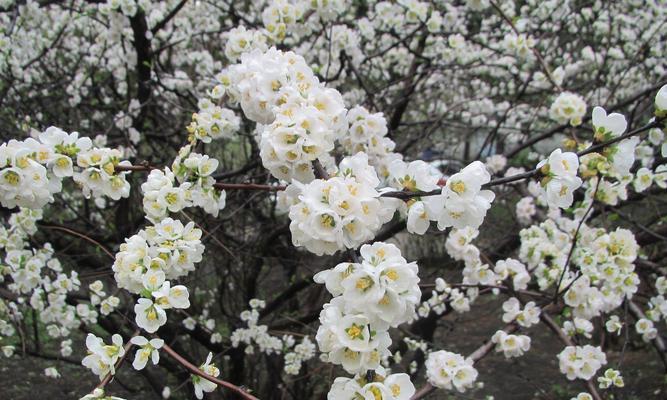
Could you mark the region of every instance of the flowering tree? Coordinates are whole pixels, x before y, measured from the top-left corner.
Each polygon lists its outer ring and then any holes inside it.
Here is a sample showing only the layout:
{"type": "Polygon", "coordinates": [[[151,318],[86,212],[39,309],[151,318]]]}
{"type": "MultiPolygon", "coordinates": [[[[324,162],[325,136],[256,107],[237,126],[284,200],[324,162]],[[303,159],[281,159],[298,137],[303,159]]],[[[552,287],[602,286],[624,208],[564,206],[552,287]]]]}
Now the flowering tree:
{"type": "MultiPolygon", "coordinates": [[[[0,344],[6,357],[30,356],[72,361],[100,377],[100,384],[78,395],[85,399],[114,399],[115,375],[126,369],[162,398],[302,398],[407,400],[480,389],[486,373],[477,363],[494,351],[509,359],[529,353],[536,334],[547,330],[562,343],[551,355],[565,380],[581,382],[564,396],[578,400],[611,398],[625,386],[622,360],[629,343],[650,343],[667,370],[667,350],[658,330],[667,316],[667,281],[664,270],[667,104],[665,58],[667,7],[661,1],[415,1],[275,0],[241,3],[229,1],[0,1],[0,118],[4,143],[0,147],[0,201],[5,218],[0,233],[0,344]],[[481,307],[493,309],[496,329],[470,353],[458,354],[442,336],[443,323],[481,307]],[[438,254],[440,262],[420,262],[438,254]]],[[[60,376],[52,366],[44,374],[60,376]]]]}

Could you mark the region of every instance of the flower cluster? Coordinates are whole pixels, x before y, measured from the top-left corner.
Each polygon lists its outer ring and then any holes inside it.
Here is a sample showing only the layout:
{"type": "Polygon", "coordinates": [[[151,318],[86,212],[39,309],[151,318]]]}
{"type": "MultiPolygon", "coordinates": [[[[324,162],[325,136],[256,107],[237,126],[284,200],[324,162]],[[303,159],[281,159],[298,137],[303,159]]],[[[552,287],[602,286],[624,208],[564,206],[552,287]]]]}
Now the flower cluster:
{"type": "Polygon", "coordinates": [[[428,381],[433,385],[439,388],[450,389],[455,389],[460,392],[464,392],[468,389],[472,387],[478,375],[478,371],[473,366],[473,360],[451,352],[442,350],[430,353],[425,363],[428,381]]]}
{"type": "Polygon", "coordinates": [[[466,227],[461,229],[452,229],[445,243],[445,247],[447,254],[456,260],[465,261],[466,265],[476,262],[480,256],[480,250],[471,242],[479,235],[479,231],[476,228],[466,227]]]}
{"type": "MultiPolygon", "coordinates": [[[[596,152],[585,155],[581,158],[581,166],[582,176],[593,176],[600,174],[606,177],[614,178],[620,181],[630,174],[630,170],[635,161],[635,150],[639,142],[639,138],[632,137],[621,141],[619,143],[607,146],[599,152],[596,152]]],[[[594,138],[596,142],[602,142],[610,140],[620,136],[624,133],[627,127],[627,121],[623,115],[616,113],[607,114],[605,110],[601,107],[594,107],[592,115],[592,121],[594,129],[594,138]]]]}
{"type": "Polygon", "coordinates": [[[524,34],[510,34],[505,36],[504,46],[511,52],[515,53],[517,57],[526,58],[531,52],[535,44],[534,40],[531,36],[527,36],[524,34]]]}
{"type": "MultiPolygon", "coordinates": [[[[4,250],[5,254],[0,271],[0,282],[5,282],[8,290],[19,297],[19,304],[23,303],[29,306],[39,316],[40,322],[44,324],[48,336],[55,339],[65,338],[83,323],[97,323],[98,312],[85,303],[73,304],[68,303],[68,297],[80,289],[81,285],[77,271],[65,273],[59,259],[54,257],[54,250],[48,242],[40,248],[32,248],[29,237],[37,231],[36,223],[42,218],[42,210],[22,209],[10,216],[7,227],[0,225],[0,250],[4,250]]],[[[2,303],[0,307],[0,339],[4,336],[11,336],[16,333],[15,324],[25,317],[14,302],[2,303]]],[[[71,340],[63,340],[60,354],[67,356],[71,354],[71,340]]],[[[1,347],[8,354],[13,352],[14,346],[10,344],[1,347]]],[[[104,302],[111,302],[111,296],[104,302]]],[[[91,301],[93,307],[98,304],[91,301]]]]}
{"type": "Polygon", "coordinates": [[[533,197],[527,196],[521,199],[516,203],[515,210],[518,222],[524,225],[529,225],[532,221],[537,211],[533,197]]]}
{"type": "Polygon", "coordinates": [[[341,263],[332,269],[319,272],[314,278],[315,282],[325,284],[328,291],[335,297],[341,296],[345,304],[344,312],[350,314],[363,314],[368,317],[374,329],[379,330],[397,326],[403,323],[411,321],[415,315],[415,308],[420,299],[421,293],[419,286],[418,268],[415,262],[408,263],[402,256],[399,249],[394,245],[381,242],[377,242],[371,245],[365,245],[360,248],[361,263],[341,263]]]}
{"type": "Polygon", "coordinates": [[[579,167],[579,160],[576,154],[568,152],[564,153],[559,149],[555,149],[551,154],[547,160],[543,160],[536,166],[545,177],[541,180],[541,185],[546,195],[547,202],[550,206],[564,208],[571,206],[573,201],[573,192],[582,185],[582,180],[577,175],[577,171],[579,167]]]}
{"type": "MultiPolygon", "coordinates": [[[[188,125],[187,130],[193,139],[199,140],[204,143],[209,143],[213,140],[224,138],[231,138],[233,134],[239,130],[240,119],[232,110],[215,105],[211,100],[205,98],[199,100],[198,104],[199,112],[192,114],[192,122],[188,125]]],[[[224,93],[224,89],[214,87],[210,94],[214,98],[218,97],[218,93],[224,93]]]]}
{"type": "Polygon", "coordinates": [[[183,276],[194,270],[194,264],[202,260],[203,246],[200,241],[201,230],[194,228],[193,221],[185,226],[179,221],[167,218],[161,222],[144,230],[126,240],[121,246],[112,267],[116,281],[119,287],[142,296],[135,305],[136,321],[139,326],[151,333],[166,323],[166,308],[189,308],[188,289],[181,285],[172,286],[169,280],[183,276]]]}
{"type": "MultiPolygon", "coordinates": [[[[628,188],[649,196],[651,185],[667,186],[667,168],[659,154],[666,156],[667,85],[656,94],[653,129],[632,129],[637,135],[581,157],[558,150],[538,166],[543,179],[532,184],[514,208],[521,224],[546,217],[546,222],[522,230],[519,258],[500,260],[494,266],[472,242],[494,199],[489,173],[508,176],[534,161],[546,135],[534,135],[537,129],[559,134],[565,127],[550,127],[549,117],[561,124],[581,126],[589,98],[633,109],[632,122],[645,118],[644,107],[632,107],[654,89],[636,92],[637,82],[654,81],[665,75],[660,50],[642,51],[642,42],[662,44],[665,7],[636,7],[636,1],[597,2],[578,8],[564,2],[500,2],[488,11],[489,0],[469,0],[464,2],[307,0],[275,0],[239,7],[202,2],[111,0],[73,9],[36,2],[3,2],[0,19],[11,31],[0,33],[0,68],[4,75],[22,77],[3,89],[3,106],[18,116],[8,119],[8,132],[61,115],[71,124],[110,130],[93,141],[54,128],[0,145],[0,204],[39,209],[56,198],[68,207],[56,220],[71,223],[84,205],[86,223],[108,225],[105,196],[115,200],[130,195],[126,172],[144,170],[119,160],[132,156],[164,160],[137,130],[150,126],[158,132],[168,126],[193,95],[204,94],[188,128],[188,143],[169,167],[152,171],[143,187],[145,213],[152,225],[124,241],[114,261],[115,288],[99,280],[82,286],[76,271],[65,273],[50,244],[30,238],[41,215],[24,209],[12,215],[8,228],[0,227],[0,281],[14,299],[0,302],[0,334],[13,336],[30,306],[50,337],[65,337],[81,324],[92,325],[121,305],[115,287],[128,290],[135,299],[136,324],[152,333],[166,322],[166,309],[189,307],[190,291],[178,283],[202,258],[201,231],[167,217],[193,205],[217,217],[226,197],[212,178],[219,162],[203,152],[234,150],[207,143],[240,132],[241,120],[233,112],[237,105],[256,126],[255,140],[243,143],[275,177],[290,184],[278,201],[289,205],[293,242],[321,255],[348,248],[352,260],[315,276],[335,297],[322,311],[317,339],[324,359],[341,365],[356,377],[337,379],[328,397],[408,400],[415,391],[406,374],[385,375],[391,341],[388,329],[430,313],[467,312],[482,293],[518,292],[503,304],[503,320],[524,328],[538,323],[541,311],[531,299],[552,293],[566,304],[564,333],[591,337],[594,317],[605,318],[625,301],[627,305],[640,284],[634,265],[639,249],[631,231],[591,228],[586,220],[595,200],[612,206],[628,198],[628,188]],[[395,246],[381,243],[361,247],[361,261],[353,250],[373,238],[397,210],[406,219],[409,233],[424,234],[435,220],[440,230],[453,227],[444,247],[449,255],[465,264],[460,284],[436,279],[431,297],[422,303],[416,264],[407,262],[395,246]],[[492,128],[477,157],[508,149],[509,159],[497,153],[487,159],[486,168],[477,160],[452,177],[442,177],[438,167],[450,168],[462,143],[477,145],[459,134],[492,128]],[[388,132],[414,157],[423,139],[454,131],[423,149],[423,161],[404,162],[388,132]],[[64,177],[72,177],[92,203],[60,191],[64,177]],[[206,78],[222,68],[219,47],[209,45],[222,38],[226,62],[237,63],[219,73],[211,89],[206,78]],[[554,89],[560,92],[547,113],[539,98],[554,89]],[[107,140],[128,142],[129,150],[105,148],[107,140]],[[80,112],[64,114],[61,104],[82,105],[80,112]],[[573,192],[582,186],[583,202],[573,205],[573,192]],[[364,153],[346,159],[336,168],[334,157],[364,153]],[[540,54],[537,37],[545,48],[568,44],[540,54]],[[579,89],[581,95],[561,91],[560,86],[579,89]],[[64,84],[63,90],[48,90],[53,82],[64,84]],[[392,112],[389,127],[381,109],[392,112]],[[47,94],[49,109],[38,110],[47,94]],[[144,45],[148,44],[148,60],[141,59],[144,45]],[[589,39],[605,38],[601,47],[589,39]],[[350,89],[344,96],[333,87],[350,89]],[[535,207],[550,205],[548,213],[535,207]],[[572,211],[573,220],[561,216],[572,211]]],[[[307,335],[298,344],[292,336],[274,337],[260,320],[263,303],[254,299],[240,317],[245,325],[231,334],[231,344],[267,354],[284,353],[286,374],[297,374],[303,362],[315,356],[315,346],[307,335]]],[[[462,391],[472,386],[477,374],[472,360],[446,351],[428,356],[427,371],[433,385],[462,391]]],[[[624,117],[595,106],[591,118],[593,132],[568,130],[576,140],[565,139],[565,147],[579,151],[623,135],[629,126],[624,117]]],[[[633,326],[646,342],[657,337],[658,321],[667,318],[667,279],[657,278],[654,287],[644,282],[648,311],[633,326]]],[[[565,349],[560,366],[567,374],[586,378],[595,374],[605,357],[599,349],[586,346],[565,349]]],[[[116,334],[109,345],[92,335],[86,363],[102,377],[125,352],[116,334]]],[[[204,300],[200,312],[182,320],[187,335],[210,331],[212,345],[223,341],[216,327],[211,288],[196,297],[204,300]]],[[[491,340],[508,357],[519,356],[531,346],[529,337],[498,331],[491,340]]],[[[130,341],[139,347],[133,364],[138,370],[158,360],[161,340],[136,336],[130,341]]],[[[598,380],[603,388],[623,384],[618,372],[610,369],[598,380]]],[[[193,376],[196,397],[215,389],[215,383],[193,376]]],[[[609,332],[620,332],[626,322],[613,315],[606,323],[609,332]]],[[[426,341],[407,339],[408,349],[428,352],[426,341]]],[[[253,205],[272,212],[272,198],[253,198],[253,205]]],[[[59,343],[62,356],[72,355],[71,339],[59,343]]],[[[200,369],[217,377],[210,355],[200,369]]],[[[84,398],[109,399],[100,388],[84,398]]],[[[525,193],[525,187],[516,181],[507,192],[525,193]]],[[[224,275],[224,286],[233,291],[237,282],[224,275]]],[[[108,234],[100,232],[100,247],[105,250],[108,234]]],[[[247,231],[231,225],[229,236],[247,231]]],[[[498,197],[509,209],[512,196],[498,197]]],[[[12,345],[0,347],[11,355],[12,345]]]]}
{"type": "Polygon", "coordinates": [[[357,106],[350,109],[347,114],[347,119],[349,126],[347,133],[341,139],[341,143],[348,154],[355,154],[359,152],[363,152],[367,154],[369,158],[369,163],[375,167],[380,178],[383,179],[387,177],[389,173],[388,167],[390,162],[402,158],[400,154],[393,152],[395,144],[390,138],[386,137],[388,132],[386,119],[382,113],[375,113],[371,114],[367,109],[361,106],[357,106]]]}
{"type": "Polygon", "coordinates": [[[286,0],[271,0],[262,13],[262,21],[265,28],[271,38],[276,41],[280,42],[284,40],[289,32],[293,30],[297,22],[301,17],[303,13],[303,3],[293,3],[286,0]]]}
{"type": "MultiPolygon", "coordinates": [[[[390,186],[397,189],[412,192],[418,191],[429,192],[439,188],[438,183],[440,179],[440,174],[433,171],[430,165],[423,161],[419,160],[407,163],[400,159],[395,159],[388,166],[389,173],[388,180],[390,186]]],[[[431,220],[436,220],[438,215],[432,215],[431,202],[429,196],[422,199],[414,199],[407,204],[407,228],[409,232],[417,234],[424,234],[428,228],[431,220]]],[[[404,210],[405,206],[400,209],[404,210]]]]}
{"type": "Polygon", "coordinates": [[[560,371],[567,376],[568,380],[573,380],[577,378],[585,380],[591,379],[603,365],[607,364],[606,355],[599,347],[588,345],[584,346],[567,346],[558,356],[560,371]]]}
{"type": "Polygon", "coordinates": [[[362,263],[343,263],[330,270],[320,272],[314,277],[317,283],[326,283],[327,290],[335,297],[330,303],[326,304],[320,315],[320,325],[316,337],[319,347],[329,362],[342,365],[344,369],[350,373],[362,373],[367,370],[374,370],[378,368],[382,359],[390,355],[388,348],[392,341],[387,331],[390,326],[397,326],[414,318],[416,306],[420,297],[416,264],[407,262],[401,255],[399,249],[392,244],[376,243],[372,245],[364,245],[361,249],[362,263]]]}
{"type": "Polygon", "coordinates": [[[620,371],[610,368],[605,371],[604,375],[598,378],[599,388],[606,389],[612,386],[621,388],[625,386],[623,378],[621,375],[620,371]]]}
{"type": "Polygon", "coordinates": [[[184,226],[180,221],[167,218],[154,226],[150,226],[129,238],[121,245],[112,268],[119,287],[138,294],[145,290],[158,290],[166,279],[175,279],[185,275],[194,270],[194,264],[201,261],[204,248],[200,240],[202,232],[191,222],[184,226]]]}
{"type": "Polygon", "coordinates": [[[311,164],[315,160],[328,157],[328,152],[333,149],[335,140],[347,129],[346,112],[341,94],[334,89],[325,88],[317,79],[302,57],[292,52],[283,52],[272,48],[264,53],[258,49],[241,55],[241,63],[232,66],[223,74],[231,80],[226,91],[231,101],[238,101],[246,116],[250,119],[259,123],[257,129],[262,163],[275,177],[288,181],[296,179],[302,182],[308,182],[315,178],[311,164]]]}
{"type": "Polygon", "coordinates": [[[575,317],[573,321],[565,321],[563,325],[563,331],[569,336],[582,335],[587,338],[591,338],[591,334],[594,328],[592,323],[586,319],[580,318],[575,317]]]}
{"type": "Polygon", "coordinates": [[[128,196],[130,187],[125,178],[126,172],[116,172],[116,167],[130,166],[129,162],[120,160],[122,153],[116,149],[93,147],[92,141],[87,137],[79,138],[77,132],[67,133],[56,127],[49,127],[43,132],[35,134],[35,138],[29,138],[23,141],[11,140],[0,145],[0,202],[4,207],[12,208],[17,206],[38,209],[53,201],[53,194],[60,192],[62,188],[62,178],[71,177],[80,185],[86,197],[99,197],[104,195],[116,200],[128,196]],[[73,169],[76,161],[77,170],[73,169]]]}
{"type": "Polygon", "coordinates": [[[281,106],[275,118],[271,124],[258,127],[258,134],[260,138],[260,155],[264,165],[275,177],[288,181],[294,179],[303,182],[309,182],[315,178],[312,166],[312,162],[318,159],[324,159],[334,147],[335,132],[327,122],[342,110],[343,105],[338,93],[331,89],[311,90],[312,96],[310,100],[297,97],[292,101],[281,106]]]}
{"type": "Polygon", "coordinates": [[[636,322],[635,327],[637,333],[641,335],[644,342],[649,342],[657,337],[658,333],[657,329],[654,327],[654,323],[650,320],[645,318],[641,318],[636,322]]]}
{"type": "Polygon", "coordinates": [[[303,363],[311,359],[315,356],[316,346],[312,342],[308,336],[304,336],[300,343],[296,345],[296,341],[292,335],[285,335],[281,338],[271,335],[268,331],[268,326],[259,324],[260,312],[265,306],[265,301],[257,299],[251,299],[249,303],[251,310],[246,310],[241,313],[240,317],[247,325],[247,327],[239,328],[233,331],[230,338],[232,346],[236,348],[243,344],[245,344],[245,354],[254,354],[256,345],[260,352],[268,355],[273,354],[279,354],[283,353],[285,362],[284,369],[285,373],[296,376],[299,372],[303,363]]]}
{"type": "Polygon", "coordinates": [[[364,374],[357,375],[353,378],[337,377],[333,383],[327,396],[327,400],[350,399],[356,398],[365,399],[396,400],[407,400],[411,398],[415,392],[414,386],[410,380],[409,375],[402,373],[393,374],[385,376],[377,372],[373,376],[373,380],[369,382],[364,374]]]}
{"type": "Polygon", "coordinates": [[[531,278],[524,264],[517,260],[510,258],[496,262],[494,270],[500,280],[511,278],[513,288],[516,290],[525,290],[530,282],[531,278]]]}
{"type": "Polygon", "coordinates": [[[89,353],[82,361],[82,365],[92,370],[94,374],[98,375],[101,381],[107,374],[115,375],[115,365],[119,358],[124,356],[125,352],[123,345],[123,341],[121,336],[117,334],[112,335],[112,344],[106,345],[101,338],[89,333],[86,339],[86,345],[89,353]]]}
{"type": "Polygon", "coordinates": [[[447,303],[455,312],[462,313],[470,311],[470,306],[477,296],[478,289],[471,287],[464,291],[457,288],[450,288],[442,278],[437,278],[435,290],[432,291],[431,297],[420,305],[417,311],[420,317],[427,317],[432,310],[439,315],[443,314],[446,310],[447,303]]]}
{"type": "Polygon", "coordinates": [[[432,214],[437,216],[438,229],[442,230],[451,226],[458,229],[467,227],[478,228],[482,223],[491,204],[496,195],[491,190],[482,190],[482,185],[490,181],[490,175],[483,163],[479,161],[474,161],[459,172],[448,178],[440,196],[432,196],[428,203],[432,210],[432,214]]]}
{"type": "Polygon", "coordinates": [[[320,314],[320,325],[316,337],[320,351],[325,354],[323,359],[334,364],[340,364],[348,373],[360,373],[378,368],[382,359],[390,355],[389,347],[391,343],[391,338],[386,330],[377,330],[371,325],[371,321],[365,314],[348,314],[344,312],[346,304],[343,297],[336,297],[329,303],[325,304],[320,314]]]}
{"type": "Polygon", "coordinates": [[[163,170],[152,170],[146,182],[142,184],[144,210],[150,220],[161,221],[171,212],[177,212],[192,206],[201,207],[208,213],[216,216],[226,206],[226,191],[214,188],[215,180],[211,175],[218,168],[218,161],[205,155],[190,152],[190,145],[182,149],[172,165],[172,169],[167,168],[163,170]]]}
{"type": "Polygon", "coordinates": [[[291,337],[287,340],[285,342],[286,347],[294,346],[292,351],[286,353],[284,358],[285,362],[284,369],[285,373],[292,375],[297,375],[299,372],[303,363],[315,356],[316,348],[315,344],[311,341],[309,337],[305,336],[299,344],[294,345],[294,341],[291,337]]]}
{"type": "Polygon", "coordinates": [[[519,357],[521,356],[530,349],[531,340],[529,336],[523,335],[517,335],[509,334],[503,330],[499,330],[493,335],[491,340],[496,346],[496,351],[498,352],[502,351],[506,358],[519,357]]]}
{"type": "Polygon", "coordinates": [[[569,288],[564,294],[564,302],[572,308],[574,317],[589,319],[614,309],[621,305],[624,298],[630,298],[637,290],[639,279],[634,269],[634,262],[637,256],[638,245],[631,231],[620,228],[608,233],[601,228],[593,229],[583,223],[579,229],[579,237],[567,264],[569,251],[572,246],[573,235],[580,221],[561,218],[557,221],[561,226],[551,219],[520,232],[521,242],[520,257],[530,269],[534,269],[538,285],[543,289],[553,285],[563,276],[560,289],[569,288]],[[576,266],[583,274],[577,278],[569,266],[576,266]],[[568,265],[568,271],[562,271],[568,265]]]}
{"type": "Polygon", "coordinates": [[[504,312],[502,319],[507,323],[515,321],[521,326],[527,328],[536,324],[539,323],[539,318],[541,311],[539,307],[533,302],[526,303],[522,311],[521,304],[517,298],[512,297],[503,303],[502,307],[504,312]]]}
{"type": "Polygon", "coordinates": [[[245,344],[245,351],[248,355],[254,353],[254,345],[258,347],[260,352],[268,355],[281,352],[283,348],[283,342],[280,338],[273,336],[268,333],[268,326],[258,324],[259,316],[259,311],[265,307],[264,302],[256,299],[250,301],[251,310],[244,310],[241,314],[241,320],[247,324],[247,328],[239,328],[234,331],[230,338],[233,347],[238,347],[241,343],[245,344]]]}
{"type": "Polygon", "coordinates": [[[367,156],[362,152],[341,161],[338,174],[326,180],[318,179],[306,185],[293,184],[302,189],[298,195],[298,202],[290,207],[289,214],[291,222],[290,227],[293,243],[297,246],[301,246],[318,255],[331,254],[345,248],[354,248],[373,238],[380,227],[392,217],[394,209],[379,199],[380,194],[375,189],[379,183],[376,173],[368,164],[367,156]]]}
{"type": "Polygon", "coordinates": [[[549,110],[549,116],[555,121],[562,124],[567,123],[573,126],[577,126],[581,124],[583,118],[586,112],[586,103],[583,98],[576,94],[568,92],[562,92],[555,100],[552,104],[549,110]]]}
{"type": "Polygon", "coordinates": [[[266,36],[261,31],[255,30],[248,30],[243,26],[239,26],[232,29],[226,34],[227,38],[224,51],[225,55],[230,62],[235,62],[239,60],[242,54],[257,49],[263,52],[268,49],[266,36]]]}

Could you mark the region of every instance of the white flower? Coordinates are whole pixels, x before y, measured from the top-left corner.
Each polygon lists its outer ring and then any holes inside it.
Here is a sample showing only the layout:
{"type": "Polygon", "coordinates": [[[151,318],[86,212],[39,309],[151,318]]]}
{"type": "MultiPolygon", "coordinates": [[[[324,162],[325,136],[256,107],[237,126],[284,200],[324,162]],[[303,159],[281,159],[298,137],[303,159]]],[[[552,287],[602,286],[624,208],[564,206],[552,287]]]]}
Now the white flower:
{"type": "MultiPolygon", "coordinates": [[[[204,392],[208,393],[214,391],[218,385],[208,380],[197,375],[191,375],[191,379],[193,383],[194,387],[195,395],[198,399],[202,399],[204,392]]],[[[199,367],[199,370],[210,376],[214,377],[218,377],[220,373],[219,369],[215,365],[211,363],[213,354],[209,353],[207,357],[206,362],[199,367]]]]}
{"type": "Polygon", "coordinates": [[[622,135],[625,131],[627,127],[627,122],[625,118],[622,114],[612,113],[608,115],[602,107],[597,106],[593,108],[592,117],[592,121],[595,131],[595,139],[599,142],[603,142],[622,135]]]}
{"type": "Polygon", "coordinates": [[[507,164],[507,158],[501,154],[496,154],[491,156],[486,159],[486,166],[492,173],[496,174],[500,172],[504,169],[507,164]]]}
{"type": "Polygon", "coordinates": [[[165,309],[171,308],[186,309],[190,307],[188,288],[183,285],[178,285],[171,287],[170,281],[165,281],[159,290],[153,292],[152,295],[156,298],[155,302],[165,309]]]}
{"type": "Polygon", "coordinates": [[[61,375],[55,367],[49,367],[44,370],[44,372],[45,376],[56,379],[61,377],[61,375]]]}
{"type": "Polygon", "coordinates": [[[104,390],[100,388],[96,388],[93,392],[84,396],[80,399],[78,400],[125,400],[121,398],[114,396],[106,396],[104,390]]]}
{"type": "Polygon", "coordinates": [[[520,199],[516,204],[515,209],[518,221],[523,225],[530,225],[532,218],[537,212],[533,197],[527,196],[520,199]]]}
{"type": "Polygon", "coordinates": [[[667,85],[663,85],[657,93],[655,99],[655,104],[656,110],[660,111],[664,111],[663,112],[667,110],[667,85]]]}
{"type": "Polygon", "coordinates": [[[656,328],[654,326],[653,321],[645,318],[641,318],[636,322],[635,327],[636,331],[642,336],[643,341],[648,342],[656,338],[658,333],[656,328]]]}
{"type": "Polygon", "coordinates": [[[613,176],[625,176],[629,174],[631,168],[635,161],[635,149],[639,141],[639,137],[631,137],[633,138],[626,139],[622,141],[608,150],[608,158],[611,162],[611,164],[608,172],[613,176]]]}
{"type": "Polygon", "coordinates": [[[187,330],[194,330],[197,324],[196,320],[195,320],[191,317],[186,317],[182,322],[182,323],[187,330]]]}
{"type": "Polygon", "coordinates": [[[612,315],[609,320],[605,323],[606,330],[610,333],[616,333],[619,335],[621,334],[621,330],[623,326],[623,325],[620,321],[618,316],[614,315],[612,315]]]}
{"type": "Polygon", "coordinates": [[[266,41],[266,36],[259,31],[255,30],[247,30],[243,25],[230,30],[227,34],[227,41],[225,45],[225,56],[232,62],[237,61],[243,53],[251,51],[256,48],[262,51],[266,51],[268,47],[266,41]]]}
{"type": "Polygon", "coordinates": [[[541,312],[540,308],[536,306],[534,302],[527,302],[523,310],[521,310],[521,306],[519,300],[513,297],[503,303],[502,307],[504,312],[502,319],[507,323],[516,320],[518,324],[524,327],[529,327],[538,323],[539,323],[539,316],[541,312]]]}
{"type": "Polygon", "coordinates": [[[119,358],[123,357],[125,353],[121,336],[117,334],[112,335],[112,345],[105,345],[101,338],[89,333],[86,339],[86,345],[89,353],[82,361],[82,365],[92,370],[93,373],[99,376],[101,381],[107,374],[115,375],[115,365],[119,358]]]}
{"type": "Polygon", "coordinates": [[[158,350],[164,345],[164,341],[161,339],[153,339],[149,340],[142,336],[133,336],[130,343],[141,347],[136,352],[134,361],[132,365],[137,370],[142,370],[146,365],[149,358],[152,360],[153,365],[157,365],[159,361],[159,354],[158,350]]]}
{"type": "Polygon", "coordinates": [[[423,191],[427,192],[438,188],[437,182],[440,176],[433,175],[431,168],[426,162],[419,160],[407,163],[400,159],[396,159],[391,162],[388,167],[389,173],[389,182],[391,186],[400,190],[414,191],[423,191]]]}
{"type": "Polygon", "coordinates": [[[150,269],[142,276],[142,282],[145,289],[152,292],[157,290],[162,287],[162,286],[165,281],[166,274],[162,270],[158,269],[150,269]]]}
{"type": "Polygon", "coordinates": [[[370,369],[375,369],[379,366],[382,359],[390,355],[388,348],[391,343],[391,338],[386,330],[377,330],[371,326],[370,321],[363,314],[345,315],[342,308],[344,301],[342,297],[337,297],[325,305],[320,315],[320,325],[316,337],[320,351],[324,353],[328,353],[327,357],[329,362],[342,365],[344,369],[350,373],[360,373],[370,369]]]}
{"type": "Polygon", "coordinates": [[[582,185],[582,181],[577,175],[577,170],[579,166],[579,161],[577,155],[569,152],[563,153],[560,149],[556,149],[551,154],[547,160],[544,160],[536,166],[546,175],[542,180],[542,186],[546,191],[546,196],[548,204],[555,207],[566,208],[572,205],[573,199],[573,192],[582,185]]]}
{"type": "Polygon", "coordinates": [[[421,235],[425,233],[429,229],[431,217],[430,219],[425,203],[420,201],[416,201],[410,205],[408,209],[407,224],[406,224],[408,232],[421,235]]]}
{"type": "Polygon", "coordinates": [[[574,336],[578,334],[590,339],[594,328],[592,323],[586,319],[575,317],[573,321],[565,321],[563,325],[564,332],[570,336],[574,336]]]}
{"type": "Polygon", "coordinates": [[[599,387],[602,389],[606,389],[612,386],[620,387],[621,388],[625,386],[623,378],[620,373],[620,371],[609,368],[605,371],[604,376],[598,377],[599,387]]]}
{"type": "Polygon", "coordinates": [[[496,344],[496,351],[502,351],[506,358],[518,357],[521,356],[530,349],[531,339],[525,335],[516,335],[508,334],[502,330],[498,330],[492,337],[492,342],[496,344]]]}
{"type": "Polygon", "coordinates": [[[498,278],[502,280],[509,278],[512,278],[512,283],[515,290],[525,290],[531,278],[524,264],[517,260],[509,258],[505,260],[501,260],[497,262],[494,268],[494,272],[498,274],[498,278]]]}
{"type": "Polygon", "coordinates": [[[150,333],[156,332],[160,327],[166,323],[167,319],[166,313],[160,305],[156,304],[150,299],[144,298],[140,298],[134,308],[135,314],[136,315],[135,320],[138,326],[150,333]]]}
{"type": "Polygon", "coordinates": [[[375,376],[376,380],[371,382],[366,382],[364,375],[358,375],[353,378],[349,378],[337,377],[333,383],[327,396],[327,400],[350,399],[360,396],[364,399],[403,400],[408,400],[415,394],[415,389],[408,375],[403,373],[389,375],[385,377],[380,373],[376,371],[375,376]]]}
{"type": "Polygon", "coordinates": [[[535,43],[534,39],[530,36],[523,34],[518,34],[511,33],[506,35],[504,39],[504,44],[506,48],[510,51],[514,53],[519,57],[526,58],[531,52],[532,47],[534,47],[535,43]]]}
{"type": "Polygon", "coordinates": [[[568,92],[562,92],[556,99],[549,110],[549,114],[552,119],[559,123],[568,123],[573,126],[581,125],[582,119],[586,112],[586,104],[583,98],[575,94],[568,92]]]}
{"type": "Polygon", "coordinates": [[[642,167],[637,171],[636,176],[633,182],[633,186],[637,192],[642,192],[649,188],[653,182],[654,177],[652,171],[645,167],[642,167]]]}

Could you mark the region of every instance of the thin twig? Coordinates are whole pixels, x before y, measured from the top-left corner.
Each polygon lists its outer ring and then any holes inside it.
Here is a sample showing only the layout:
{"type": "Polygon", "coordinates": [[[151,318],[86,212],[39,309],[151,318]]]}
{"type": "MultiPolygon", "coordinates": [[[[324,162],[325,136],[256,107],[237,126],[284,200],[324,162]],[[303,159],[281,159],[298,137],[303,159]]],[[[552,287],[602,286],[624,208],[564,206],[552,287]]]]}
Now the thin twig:
{"type": "Polygon", "coordinates": [[[257,398],[239,387],[230,383],[207,374],[188,361],[176,352],[165,343],[162,348],[166,353],[192,373],[218,385],[222,386],[236,393],[244,399],[251,400],[258,400],[257,398]]]}

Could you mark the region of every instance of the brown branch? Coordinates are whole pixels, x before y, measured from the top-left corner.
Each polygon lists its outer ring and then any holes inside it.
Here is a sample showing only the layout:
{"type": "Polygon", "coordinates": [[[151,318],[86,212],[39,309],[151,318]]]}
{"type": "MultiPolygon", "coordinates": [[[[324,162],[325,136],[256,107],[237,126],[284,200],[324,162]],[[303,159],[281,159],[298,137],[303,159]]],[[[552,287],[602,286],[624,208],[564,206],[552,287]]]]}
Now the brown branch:
{"type": "Polygon", "coordinates": [[[99,242],[83,233],[74,230],[63,226],[40,224],[39,225],[44,228],[53,230],[57,230],[65,232],[69,234],[83,239],[98,246],[102,251],[112,259],[116,259],[115,258],[114,254],[109,251],[106,247],[99,242]]]}
{"type": "Polygon", "coordinates": [[[329,179],[329,175],[326,170],[322,165],[318,158],[312,162],[313,167],[315,171],[315,174],[318,179],[322,179],[327,180],[329,179]]]}
{"type": "Polygon", "coordinates": [[[257,398],[244,390],[230,383],[207,374],[188,361],[176,352],[165,343],[162,348],[166,353],[192,373],[218,385],[222,386],[234,392],[244,399],[251,400],[258,400],[257,398]]]}
{"type": "Polygon", "coordinates": [[[409,104],[410,98],[414,92],[421,77],[417,77],[413,80],[419,66],[419,58],[423,52],[425,47],[428,34],[428,30],[420,36],[416,51],[407,75],[408,78],[405,82],[399,98],[399,102],[395,107],[392,115],[388,122],[388,128],[390,132],[396,131],[409,104]]]}
{"type": "MultiPolygon", "coordinates": [[[[576,153],[578,157],[600,150],[630,137],[635,136],[653,128],[660,126],[667,117],[662,117],[642,127],[629,132],[623,135],[598,144],[593,145],[586,149],[576,153]]],[[[482,185],[482,189],[487,189],[491,187],[503,184],[510,183],[534,177],[540,173],[537,168],[523,173],[501,178],[495,179],[487,183],[482,185]]],[[[397,198],[405,200],[415,197],[421,197],[439,195],[441,192],[440,188],[432,191],[426,192],[418,191],[414,192],[408,191],[398,191],[383,193],[380,197],[386,197],[397,198]]]]}
{"type": "Polygon", "coordinates": [[[639,134],[651,129],[661,126],[662,123],[667,117],[661,117],[663,118],[658,118],[654,121],[642,127],[617,137],[601,143],[594,145],[576,154],[580,157],[584,155],[592,153],[602,149],[607,146],[614,144],[623,140],[639,134]]]}

